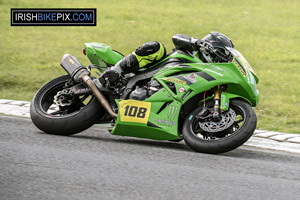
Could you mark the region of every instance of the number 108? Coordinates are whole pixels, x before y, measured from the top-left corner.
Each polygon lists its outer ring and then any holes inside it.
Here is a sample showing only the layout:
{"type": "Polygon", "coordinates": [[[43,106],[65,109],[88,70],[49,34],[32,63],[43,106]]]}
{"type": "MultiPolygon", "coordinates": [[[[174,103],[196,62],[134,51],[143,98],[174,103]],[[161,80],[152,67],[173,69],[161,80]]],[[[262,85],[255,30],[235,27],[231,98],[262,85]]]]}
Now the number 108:
{"type": "Polygon", "coordinates": [[[145,118],[147,110],[147,108],[134,106],[127,106],[126,105],[125,110],[124,116],[135,117],[141,118],[145,118]]]}

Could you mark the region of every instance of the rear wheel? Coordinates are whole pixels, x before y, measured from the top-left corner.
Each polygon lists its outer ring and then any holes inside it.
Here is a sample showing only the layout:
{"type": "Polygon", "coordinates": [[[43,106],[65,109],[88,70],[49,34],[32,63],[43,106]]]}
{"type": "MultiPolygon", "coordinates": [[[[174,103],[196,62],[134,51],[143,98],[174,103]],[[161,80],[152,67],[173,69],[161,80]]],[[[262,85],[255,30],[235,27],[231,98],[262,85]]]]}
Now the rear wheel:
{"type": "Polygon", "coordinates": [[[215,123],[209,119],[204,120],[197,117],[203,107],[200,107],[193,111],[186,119],[183,126],[183,137],[187,145],[194,150],[198,152],[214,154],[223,153],[234,149],[240,146],[246,142],[252,135],[255,130],[257,122],[256,114],[252,108],[248,103],[238,100],[231,100],[230,107],[229,111],[222,113],[222,121],[215,123]]]}
{"type": "Polygon", "coordinates": [[[31,102],[30,113],[31,118],[36,127],[45,132],[50,134],[65,135],[71,135],[83,131],[91,126],[105,113],[103,108],[97,100],[92,94],[88,94],[76,97],[64,97],[59,106],[54,100],[56,97],[56,100],[61,93],[72,81],[68,75],[64,75],[53,80],[44,85],[36,94],[31,102]]]}

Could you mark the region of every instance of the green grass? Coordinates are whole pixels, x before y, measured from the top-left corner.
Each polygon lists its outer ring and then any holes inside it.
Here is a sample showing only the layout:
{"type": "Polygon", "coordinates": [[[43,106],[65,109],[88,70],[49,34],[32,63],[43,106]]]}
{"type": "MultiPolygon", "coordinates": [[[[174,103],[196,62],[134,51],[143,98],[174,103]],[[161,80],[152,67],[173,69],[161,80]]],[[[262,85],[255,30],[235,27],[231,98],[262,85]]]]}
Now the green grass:
{"type": "Polygon", "coordinates": [[[238,49],[247,59],[259,76],[261,82],[257,85],[261,95],[260,105],[255,109],[258,116],[258,127],[264,129],[296,133],[300,133],[300,91],[298,83],[300,79],[300,11],[300,2],[296,0],[251,0],[247,1],[231,0],[180,0],[176,1],[148,0],[135,1],[131,0],[116,1],[110,0],[97,0],[84,2],[80,0],[64,1],[66,0],[38,1],[29,0],[9,1],[0,0],[0,47],[1,51],[0,62],[0,98],[23,100],[30,100],[41,85],[54,78],[65,73],[59,65],[62,57],[65,53],[70,53],[77,57],[83,64],[87,65],[88,61],[82,54],[82,47],[85,42],[100,42],[105,43],[126,54],[132,52],[135,48],[148,41],[162,41],[170,52],[173,47],[171,36],[177,33],[183,33],[193,36],[202,37],[213,30],[224,33],[232,39],[238,49]],[[97,8],[97,27],[10,27],[10,8],[97,8]]]}

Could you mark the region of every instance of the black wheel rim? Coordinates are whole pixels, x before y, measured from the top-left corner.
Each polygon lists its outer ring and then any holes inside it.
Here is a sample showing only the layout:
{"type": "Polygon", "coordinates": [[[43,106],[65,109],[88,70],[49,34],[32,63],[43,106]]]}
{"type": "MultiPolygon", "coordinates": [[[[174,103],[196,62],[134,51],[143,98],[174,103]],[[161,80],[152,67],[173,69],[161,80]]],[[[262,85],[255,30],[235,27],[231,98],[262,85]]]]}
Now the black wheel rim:
{"type": "Polygon", "coordinates": [[[234,123],[228,128],[227,129],[220,132],[216,132],[212,133],[206,132],[201,129],[199,123],[199,121],[195,116],[191,124],[191,127],[190,127],[194,136],[198,139],[207,141],[214,140],[225,140],[231,137],[236,134],[238,134],[239,130],[244,126],[246,119],[246,114],[244,110],[240,106],[232,105],[231,104],[231,109],[233,109],[236,115],[236,117],[234,123]]]}
{"type": "Polygon", "coordinates": [[[77,113],[87,105],[91,103],[94,98],[93,95],[88,94],[80,96],[74,98],[74,100],[71,105],[67,106],[61,106],[57,105],[54,101],[54,97],[57,93],[65,88],[65,83],[69,81],[68,79],[65,80],[60,82],[54,85],[42,94],[42,96],[40,99],[39,104],[38,104],[42,113],[48,117],[60,117],[68,115],[73,115],[77,113]]]}

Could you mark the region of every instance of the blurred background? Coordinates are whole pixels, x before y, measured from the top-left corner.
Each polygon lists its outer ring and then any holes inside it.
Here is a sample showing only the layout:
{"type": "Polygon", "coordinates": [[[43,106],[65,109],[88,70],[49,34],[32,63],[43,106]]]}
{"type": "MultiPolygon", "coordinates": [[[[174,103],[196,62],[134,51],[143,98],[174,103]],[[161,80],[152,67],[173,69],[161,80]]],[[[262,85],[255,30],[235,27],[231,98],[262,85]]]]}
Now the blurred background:
{"type": "Polygon", "coordinates": [[[66,53],[72,54],[85,65],[89,64],[88,59],[81,53],[85,42],[100,42],[109,45],[114,49],[128,55],[145,42],[154,41],[159,41],[165,44],[169,53],[173,47],[171,38],[174,34],[181,33],[201,38],[211,31],[217,31],[227,35],[252,66],[260,79],[258,86],[261,96],[259,106],[255,108],[258,118],[258,128],[270,130],[294,133],[300,133],[300,89],[298,83],[300,79],[300,0],[250,0],[246,1],[232,0],[176,0],[172,1],[152,0],[92,0],[85,2],[81,0],[57,0],[45,1],[23,0],[12,0],[8,1],[0,0],[0,49],[1,53],[0,60],[0,99],[9,99],[30,101],[37,90],[44,84],[50,80],[65,73],[60,66],[61,57],[66,53]],[[10,8],[97,8],[97,26],[91,27],[73,27],[69,26],[63,27],[10,27],[10,8]]]}

